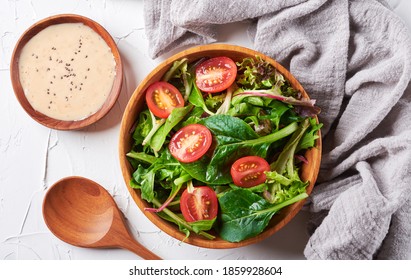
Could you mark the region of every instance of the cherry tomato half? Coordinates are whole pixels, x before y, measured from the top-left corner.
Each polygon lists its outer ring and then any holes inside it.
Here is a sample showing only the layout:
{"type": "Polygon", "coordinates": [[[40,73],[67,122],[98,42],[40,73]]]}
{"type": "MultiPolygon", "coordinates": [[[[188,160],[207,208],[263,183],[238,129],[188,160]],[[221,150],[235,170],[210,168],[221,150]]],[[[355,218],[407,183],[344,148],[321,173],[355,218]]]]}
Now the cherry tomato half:
{"type": "Polygon", "coordinates": [[[180,199],[180,208],[184,218],[188,222],[192,222],[200,220],[210,220],[214,219],[217,215],[218,209],[218,203],[216,194],[213,189],[207,186],[202,186],[198,187],[194,187],[194,191],[190,193],[187,188],[183,193],[180,199]]]}
{"type": "Polygon", "coordinates": [[[235,80],[237,72],[237,67],[234,61],[227,57],[215,57],[207,60],[198,65],[196,69],[196,84],[201,91],[212,93],[220,92],[231,86],[235,80]]]}
{"type": "Polygon", "coordinates": [[[211,133],[209,129],[203,125],[197,124],[191,124],[182,128],[174,134],[170,141],[169,146],[170,152],[174,158],[181,162],[186,163],[194,162],[204,155],[210,147],[212,143],[212,137],[211,133]]]}
{"type": "Polygon", "coordinates": [[[181,94],[178,89],[171,84],[166,82],[156,82],[149,86],[146,92],[146,100],[148,107],[152,113],[156,116],[160,118],[167,118],[170,114],[173,109],[177,107],[184,107],[184,100],[181,94]]]}
{"type": "Polygon", "coordinates": [[[234,162],[232,166],[230,171],[234,184],[240,187],[244,187],[246,188],[255,186],[261,184],[265,182],[266,178],[264,171],[270,171],[270,166],[266,160],[258,156],[248,156],[241,158],[234,162]]]}

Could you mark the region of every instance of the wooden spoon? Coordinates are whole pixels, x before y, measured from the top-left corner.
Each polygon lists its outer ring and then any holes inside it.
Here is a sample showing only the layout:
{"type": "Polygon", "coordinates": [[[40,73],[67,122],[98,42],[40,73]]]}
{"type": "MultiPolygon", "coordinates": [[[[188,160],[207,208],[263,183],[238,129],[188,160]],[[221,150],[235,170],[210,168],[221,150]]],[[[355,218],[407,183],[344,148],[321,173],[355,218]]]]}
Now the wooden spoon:
{"type": "Polygon", "coordinates": [[[43,216],[46,224],[53,234],[63,241],[76,246],[91,248],[121,248],[130,250],[144,259],[158,260],[162,259],[137,242],[131,235],[125,224],[125,221],[122,214],[111,195],[100,185],[93,181],[82,177],[73,176],[62,179],[54,184],[46,193],[43,203],[43,216]]]}

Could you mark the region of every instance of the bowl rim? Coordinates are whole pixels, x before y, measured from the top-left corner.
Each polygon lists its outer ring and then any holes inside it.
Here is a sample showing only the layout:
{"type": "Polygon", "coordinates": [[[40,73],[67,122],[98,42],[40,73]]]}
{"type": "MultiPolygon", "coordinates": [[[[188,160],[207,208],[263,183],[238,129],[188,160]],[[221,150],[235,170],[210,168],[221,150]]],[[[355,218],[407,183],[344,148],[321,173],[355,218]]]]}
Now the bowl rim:
{"type": "MultiPolygon", "coordinates": [[[[282,74],[288,79],[293,86],[298,88],[302,93],[304,97],[309,97],[305,90],[293,75],[275,60],[257,51],[245,47],[228,44],[217,43],[192,47],[173,55],[161,63],[150,72],[140,83],[134,91],[124,111],[120,127],[119,142],[119,156],[121,171],[129,193],[140,210],[153,224],[169,235],[185,243],[205,248],[216,249],[225,249],[242,247],[256,243],[272,235],[283,227],[294,218],[297,213],[302,209],[306,199],[297,202],[285,208],[289,213],[282,220],[271,227],[266,229],[258,235],[236,243],[225,241],[219,238],[216,240],[207,240],[193,233],[187,238],[184,233],[179,231],[177,226],[162,219],[154,213],[143,210],[147,206],[147,202],[140,198],[140,190],[132,188],[130,184],[132,173],[131,166],[127,159],[126,154],[129,151],[126,146],[124,138],[128,137],[129,143],[132,139],[132,133],[135,126],[136,118],[131,126],[125,123],[132,113],[131,109],[137,110],[136,106],[144,101],[140,101],[143,97],[149,81],[162,69],[162,75],[174,61],[181,59],[187,56],[206,51],[210,51],[239,52],[250,57],[257,55],[271,64],[282,74]]],[[[316,141],[315,146],[306,153],[308,160],[315,158],[318,160],[313,161],[312,168],[306,171],[301,177],[311,178],[309,185],[306,189],[308,195],[310,195],[316,181],[319,171],[321,159],[322,144],[321,135],[321,131],[319,131],[319,137],[316,141]]],[[[276,215],[273,216],[272,221],[276,215]]]]}
{"type": "Polygon", "coordinates": [[[36,22],[26,29],[19,38],[15,46],[11,57],[10,68],[10,76],[14,93],[21,106],[30,117],[37,122],[49,128],[60,130],[77,130],[90,125],[98,121],[102,118],[112,109],[120,94],[123,81],[123,65],[119,50],[113,38],[105,28],[97,22],[85,16],[74,14],[57,14],[42,19],[36,22]],[[19,60],[21,52],[26,43],[34,36],[44,29],[52,25],[62,24],[63,23],[81,23],[93,29],[105,42],[111,50],[116,63],[115,70],[116,75],[111,90],[102,106],[93,114],[83,119],[70,121],[55,119],[35,110],[27,99],[25,95],[24,91],[20,82],[19,69],[19,60]]]}

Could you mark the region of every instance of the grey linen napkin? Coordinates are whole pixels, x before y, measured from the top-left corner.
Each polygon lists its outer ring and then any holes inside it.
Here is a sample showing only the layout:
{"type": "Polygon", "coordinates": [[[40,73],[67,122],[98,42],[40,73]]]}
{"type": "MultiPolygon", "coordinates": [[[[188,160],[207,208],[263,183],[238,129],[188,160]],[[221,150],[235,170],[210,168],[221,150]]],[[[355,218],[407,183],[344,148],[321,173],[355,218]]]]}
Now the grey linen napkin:
{"type": "Polygon", "coordinates": [[[405,259],[410,257],[411,243],[411,87],[407,87],[411,78],[411,45],[410,32],[384,1],[370,0],[305,0],[273,1],[241,0],[237,1],[215,0],[204,1],[194,0],[147,0],[145,4],[145,21],[150,53],[153,58],[177,48],[189,45],[211,43],[218,39],[217,26],[231,22],[250,21],[249,34],[256,49],[276,59],[293,73],[322,109],[320,119],[323,123],[323,158],[318,182],[305,208],[313,213],[308,228],[310,237],[304,252],[307,259],[405,259]]]}

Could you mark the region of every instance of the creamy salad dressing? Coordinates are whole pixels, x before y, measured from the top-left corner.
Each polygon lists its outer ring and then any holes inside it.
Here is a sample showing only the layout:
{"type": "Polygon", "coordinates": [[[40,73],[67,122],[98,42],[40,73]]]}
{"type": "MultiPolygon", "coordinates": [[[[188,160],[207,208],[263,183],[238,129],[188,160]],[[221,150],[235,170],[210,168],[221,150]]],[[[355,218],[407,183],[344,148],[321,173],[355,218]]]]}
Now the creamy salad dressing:
{"type": "Polygon", "coordinates": [[[19,60],[19,70],[20,80],[27,99],[34,109],[50,117],[61,120],[70,121],[81,120],[93,114],[102,107],[112,88],[116,73],[115,69],[116,63],[113,55],[109,47],[103,39],[91,28],[81,23],[66,23],[49,26],[29,40],[22,50],[19,60]]]}

